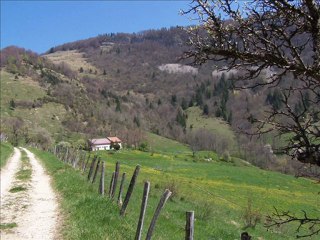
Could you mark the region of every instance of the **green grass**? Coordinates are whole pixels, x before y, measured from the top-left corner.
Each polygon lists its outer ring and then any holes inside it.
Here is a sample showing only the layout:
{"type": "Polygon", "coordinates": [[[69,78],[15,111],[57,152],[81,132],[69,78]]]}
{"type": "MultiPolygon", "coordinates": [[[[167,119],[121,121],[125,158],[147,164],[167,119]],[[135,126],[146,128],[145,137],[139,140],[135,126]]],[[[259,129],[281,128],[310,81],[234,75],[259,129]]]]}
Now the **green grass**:
{"type": "Polygon", "coordinates": [[[150,151],[158,152],[171,153],[190,153],[191,151],[189,147],[188,146],[174,140],[169,139],[152,133],[147,132],[146,135],[147,141],[150,148],[150,151]]]}
{"type": "Polygon", "coordinates": [[[17,171],[16,177],[18,180],[27,181],[31,179],[32,170],[31,167],[28,156],[27,155],[25,151],[22,151],[21,154],[21,158],[22,164],[18,172],[17,171]]]}
{"type": "MultiPolygon", "coordinates": [[[[239,233],[244,225],[242,217],[247,205],[249,199],[253,200],[253,207],[258,210],[264,216],[272,212],[274,206],[284,210],[290,210],[297,213],[303,209],[315,214],[319,215],[319,210],[316,210],[319,205],[319,198],[317,195],[317,185],[311,181],[304,179],[295,179],[294,177],[272,172],[264,171],[251,166],[245,167],[222,162],[212,156],[214,162],[210,163],[199,161],[194,161],[192,157],[187,155],[177,156],[173,156],[162,154],[151,154],[134,151],[122,151],[121,153],[111,154],[101,154],[102,158],[111,163],[107,167],[112,170],[113,166],[116,161],[120,161],[122,164],[123,171],[132,172],[135,165],[140,164],[142,167],[140,178],[140,185],[142,185],[143,179],[147,179],[151,181],[153,185],[158,184],[162,190],[166,187],[173,185],[177,193],[173,202],[168,207],[169,211],[163,214],[170,214],[173,220],[168,220],[172,225],[176,225],[174,221],[181,221],[180,224],[183,224],[183,212],[189,210],[198,210],[198,212],[205,212],[208,207],[202,208],[198,206],[209,206],[212,211],[211,217],[206,222],[198,218],[196,225],[198,229],[195,236],[199,239],[204,239],[214,232],[220,232],[217,236],[223,239],[232,239],[237,238],[239,233]],[[231,220],[237,222],[242,227],[236,228],[230,224],[231,220]],[[213,216],[221,216],[218,218],[213,216]]],[[[254,229],[249,229],[255,237],[263,236],[266,239],[291,239],[292,235],[286,235],[285,229],[283,233],[274,235],[270,232],[266,232],[262,222],[254,229]]],[[[180,233],[180,238],[182,238],[183,233],[180,233]]],[[[139,196],[135,201],[139,202],[139,196]]]]}
{"type": "Polygon", "coordinates": [[[56,134],[60,134],[64,131],[61,122],[64,118],[64,116],[66,112],[65,108],[60,104],[54,103],[47,103],[42,106],[43,107],[32,109],[16,109],[14,114],[15,116],[23,118],[26,123],[31,127],[31,129],[41,127],[47,130],[54,135],[56,134]]]}
{"type": "Polygon", "coordinates": [[[14,186],[16,187],[12,187],[9,191],[9,192],[13,193],[22,192],[20,191],[25,191],[28,189],[26,187],[20,186],[14,186]]]}
{"type": "MultiPolygon", "coordinates": [[[[51,154],[35,150],[36,154],[43,160],[49,172],[53,177],[56,190],[61,194],[61,204],[66,219],[63,231],[65,239],[133,239],[135,233],[143,189],[143,182],[147,180],[151,182],[151,189],[146,216],[143,237],[144,237],[159,199],[165,188],[169,188],[174,192],[174,196],[167,204],[161,214],[154,233],[154,239],[184,239],[185,211],[195,210],[195,239],[238,239],[245,225],[243,217],[248,210],[248,201],[252,201],[252,209],[262,217],[261,222],[254,228],[245,229],[255,238],[261,237],[265,239],[295,239],[295,225],[289,225],[267,231],[264,225],[266,215],[273,213],[273,207],[283,210],[299,213],[303,210],[307,211],[311,216],[319,216],[319,186],[311,180],[289,176],[278,173],[265,171],[251,166],[237,166],[233,163],[220,162],[212,153],[213,162],[207,162],[192,158],[191,154],[183,153],[179,154],[165,153],[149,153],[137,151],[122,150],[118,152],[99,152],[100,156],[106,163],[106,186],[109,186],[111,174],[114,170],[116,161],[121,162],[121,172],[127,172],[126,190],[133,171],[137,164],[141,164],[141,169],[137,184],[128,207],[126,219],[119,217],[118,207],[107,199],[97,195],[98,183],[91,185],[86,182],[86,176],[74,170],[60,162],[51,154]]],[[[210,152],[204,152],[202,156],[207,156],[210,152]]]]}
{"type": "Polygon", "coordinates": [[[97,194],[97,186],[94,187],[86,181],[86,177],[59,161],[51,154],[37,150],[33,150],[36,154],[43,162],[50,175],[52,176],[55,189],[59,192],[61,199],[60,205],[62,209],[64,221],[62,232],[65,239],[132,239],[131,224],[127,222],[122,218],[119,215],[118,207],[113,203],[102,197],[97,194]]]}
{"type": "Polygon", "coordinates": [[[6,163],[9,157],[12,154],[13,150],[13,146],[8,143],[1,142],[0,145],[0,167],[2,168],[6,163]]]}
{"type": "Polygon", "coordinates": [[[17,174],[17,179],[27,181],[25,180],[29,180],[31,177],[32,170],[30,169],[21,169],[17,174]]]}
{"type": "Polygon", "coordinates": [[[61,123],[65,117],[66,111],[63,105],[54,102],[44,103],[41,107],[35,108],[26,108],[16,107],[14,110],[10,109],[9,102],[13,99],[15,102],[23,100],[32,101],[43,98],[46,94],[46,89],[42,88],[37,82],[28,77],[20,77],[16,80],[14,75],[2,70],[1,73],[1,110],[0,112],[3,119],[14,117],[17,117],[23,119],[25,124],[28,128],[31,135],[41,129],[45,129],[51,133],[55,139],[58,139],[65,131],[61,123]]]}
{"type": "Polygon", "coordinates": [[[17,224],[15,223],[1,223],[0,226],[0,230],[12,229],[13,228],[17,227],[17,224]]]}
{"type": "Polygon", "coordinates": [[[220,136],[226,138],[230,144],[231,147],[234,148],[236,147],[235,134],[227,123],[221,119],[209,117],[202,115],[202,110],[198,107],[191,107],[186,110],[187,116],[188,114],[187,123],[187,130],[189,131],[193,131],[199,129],[205,129],[209,131],[218,136],[220,136]]]}
{"type": "Polygon", "coordinates": [[[6,72],[2,70],[0,74],[1,74],[1,91],[0,89],[1,97],[1,116],[8,116],[12,115],[12,111],[9,107],[9,103],[11,99],[16,100],[29,100],[33,101],[46,95],[45,90],[40,87],[37,82],[33,81],[29,78],[19,77],[19,79],[14,79],[14,75],[6,72]]]}

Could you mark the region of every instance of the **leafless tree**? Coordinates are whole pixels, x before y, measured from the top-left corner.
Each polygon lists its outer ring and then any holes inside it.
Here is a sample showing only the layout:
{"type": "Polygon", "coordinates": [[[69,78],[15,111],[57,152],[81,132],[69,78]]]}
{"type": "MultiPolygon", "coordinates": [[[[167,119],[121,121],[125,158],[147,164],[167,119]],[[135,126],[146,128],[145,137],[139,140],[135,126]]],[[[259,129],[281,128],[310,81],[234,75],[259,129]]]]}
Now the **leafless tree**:
{"type": "MultiPolygon", "coordinates": [[[[280,101],[282,107],[272,107],[264,113],[265,118],[253,115],[247,117],[256,130],[247,134],[258,135],[273,131],[281,135],[285,134],[291,137],[282,151],[304,163],[320,166],[320,128],[319,124],[320,104],[320,0],[253,0],[246,2],[234,0],[197,0],[192,2],[189,10],[183,13],[194,15],[199,24],[189,29],[191,49],[185,54],[185,58],[192,58],[195,64],[201,64],[210,61],[214,61],[219,71],[238,71],[238,77],[234,84],[235,89],[250,89],[257,94],[261,89],[270,88],[277,88],[281,93],[280,101]]],[[[275,215],[281,220],[274,222],[280,224],[291,222],[300,222],[300,226],[311,222],[310,232],[304,236],[318,235],[319,217],[314,221],[306,213],[301,219],[284,212],[275,215]]]]}
{"type": "Polygon", "coordinates": [[[284,212],[279,212],[276,208],[272,216],[268,216],[267,219],[268,223],[266,225],[268,228],[292,222],[298,222],[297,234],[296,237],[299,238],[310,237],[312,236],[320,233],[320,218],[315,217],[311,217],[304,211],[302,211],[303,215],[301,216],[297,216],[293,214],[288,211],[284,212]],[[308,230],[303,231],[303,228],[308,230]]]}
{"type": "Polygon", "coordinates": [[[12,145],[14,146],[18,146],[19,144],[19,142],[24,134],[23,131],[24,122],[21,118],[15,117],[11,117],[9,118],[5,118],[3,122],[2,121],[3,127],[6,131],[7,130],[9,136],[9,140],[12,145]]]}
{"type": "Polygon", "coordinates": [[[255,134],[262,134],[268,132],[275,131],[280,134],[291,134],[291,138],[283,151],[302,162],[314,164],[320,166],[320,147],[319,143],[320,133],[319,125],[320,79],[320,0],[305,0],[295,1],[283,0],[279,1],[273,0],[252,0],[247,3],[234,0],[218,0],[214,1],[202,0],[193,1],[190,10],[184,13],[196,13],[200,24],[189,29],[191,35],[190,42],[192,49],[186,53],[186,57],[192,57],[195,63],[200,64],[210,61],[215,61],[219,70],[223,71],[238,70],[238,80],[234,84],[236,88],[258,89],[262,87],[279,88],[282,94],[282,108],[278,109],[273,108],[265,114],[266,118],[260,119],[253,116],[247,116],[256,128],[255,134]]]}

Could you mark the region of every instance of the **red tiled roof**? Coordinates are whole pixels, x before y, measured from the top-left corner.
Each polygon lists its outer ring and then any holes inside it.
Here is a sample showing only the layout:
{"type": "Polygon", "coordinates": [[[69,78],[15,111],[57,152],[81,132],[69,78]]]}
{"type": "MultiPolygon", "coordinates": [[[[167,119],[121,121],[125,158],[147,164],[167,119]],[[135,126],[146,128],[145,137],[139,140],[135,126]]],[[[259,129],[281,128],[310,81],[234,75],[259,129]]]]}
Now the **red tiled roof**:
{"type": "Polygon", "coordinates": [[[117,137],[106,137],[113,143],[121,143],[122,141],[117,137]]]}
{"type": "Polygon", "coordinates": [[[96,145],[106,145],[111,144],[110,140],[107,138],[100,138],[98,139],[92,139],[90,140],[91,144],[96,145]]]}

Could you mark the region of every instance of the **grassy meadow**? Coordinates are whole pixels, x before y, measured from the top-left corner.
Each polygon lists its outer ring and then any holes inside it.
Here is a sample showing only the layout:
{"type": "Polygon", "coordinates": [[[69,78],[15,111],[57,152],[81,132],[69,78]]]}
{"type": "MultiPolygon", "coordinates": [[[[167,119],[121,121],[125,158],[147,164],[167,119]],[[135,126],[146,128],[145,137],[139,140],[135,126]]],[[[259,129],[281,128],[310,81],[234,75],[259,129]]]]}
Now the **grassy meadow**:
{"type": "Polygon", "coordinates": [[[193,131],[199,129],[205,129],[209,131],[217,136],[222,137],[226,139],[230,145],[231,148],[235,148],[237,146],[235,138],[235,135],[230,126],[224,121],[218,118],[209,117],[205,117],[202,113],[202,110],[198,107],[189,107],[186,111],[186,112],[188,116],[186,125],[187,125],[188,132],[189,131],[193,131]]]}
{"type": "Polygon", "coordinates": [[[11,99],[16,100],[28,100],[32,101],[45,96],[46,94],[44,89],[39,86],[39,84],[28,77],[20,77],[16,80],[14,75],[2,70],[1,71],[1,87],[0,91],[1,95],[1,113],[2,117],[12,115],[12,111],[9,107],[9,103],[11,99]]]}
{"type": "Polygon", "coordinates": [[[301,210],[305,210],[312,216],[319,216],[320,203],[319,198],[319,185],[310,180],[262,170],[247,164],[238,159],[234,159],[230,162],[220,161],[215,153],[209,152],[201,152],[194,158],[186,146],[176,143],[178,151],[165,151],[161,145],[153,144],[153,152],[143,152],[132,150],[123,150],[116,152],[97,152],[106,163],[106,176],[105,185],[108,190],[111,175],[118,160],[121,164],[120,170],[127,173],[126,182],[124,192],[126,192],[131,177],[136,165],[141,165],[138,181],[127,210],[126,218],[119,217],[119,209],[115,202],[111,202],[107,197],[98,196],[98,181],[94,184],[87,183],[86,178],[87,173],[83,174],[60,162],[50,153],[33,150],[42,159],[53,178],[55,187],[61,196],[61,204],[65,221],[63,227],[64,239],[133,239],[139,214],[144,181],[151,181],[151,187],[143,234],[144,238],[153,214],[161,195],[167,187],[174,193],[163,210],[156,227],[153,239],[184,239],[185,211],[195,210],[195,239],[239,239],[241,231],[247,231],[256,239],[295,239],[295,225],[288,225],[268,230],[264,227],[267,215],[272,213],[275,206],[279,209],[302,214],[301,210]],[[247,222],[257,220],[256,226],[246,228],[247,222]],[[209,157],[213,160],[209,162],[204,160],[209,157]]]}
{"type": "Polygon", "coordinates": [[[181,143],[177,141],[162,137],[158,135],[148,132],[147,131],[146,136],[146,137],[150,153],[151,152],[160,152],[173,154],[174,153],[190,153],[190,150],[188,146],[181,143]]]}

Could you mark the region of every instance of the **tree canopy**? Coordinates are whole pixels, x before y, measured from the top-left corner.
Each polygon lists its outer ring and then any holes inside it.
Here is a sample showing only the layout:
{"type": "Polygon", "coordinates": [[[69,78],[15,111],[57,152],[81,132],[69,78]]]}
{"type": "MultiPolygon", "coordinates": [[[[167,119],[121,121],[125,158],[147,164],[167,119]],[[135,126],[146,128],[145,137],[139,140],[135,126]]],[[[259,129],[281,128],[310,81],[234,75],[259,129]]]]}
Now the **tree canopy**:
{"type": "Polygon", "coordinates": [[[320,166],[320,125],[319,121],[320,109],[320,0],[253,0],[246,2],[234,0],[197,0],[192,3],[190,9],[185,14],[196,14],[197,26],[189,28],[191,49],[185,53],[185,58],[192,58],[194,63],[202,64],[208,61],[214,61],[219,71],[238,71],[237,78],[233,83],[235,88],[246,89],[276,88],[280,94],[277,98],[277,105],[269,109],[264,116],[249,116],[254,127],[252,132],[246,134],[258,135],[270,132],[275,132],[289,139],[282,151],[304,163],[320,166]]]}

